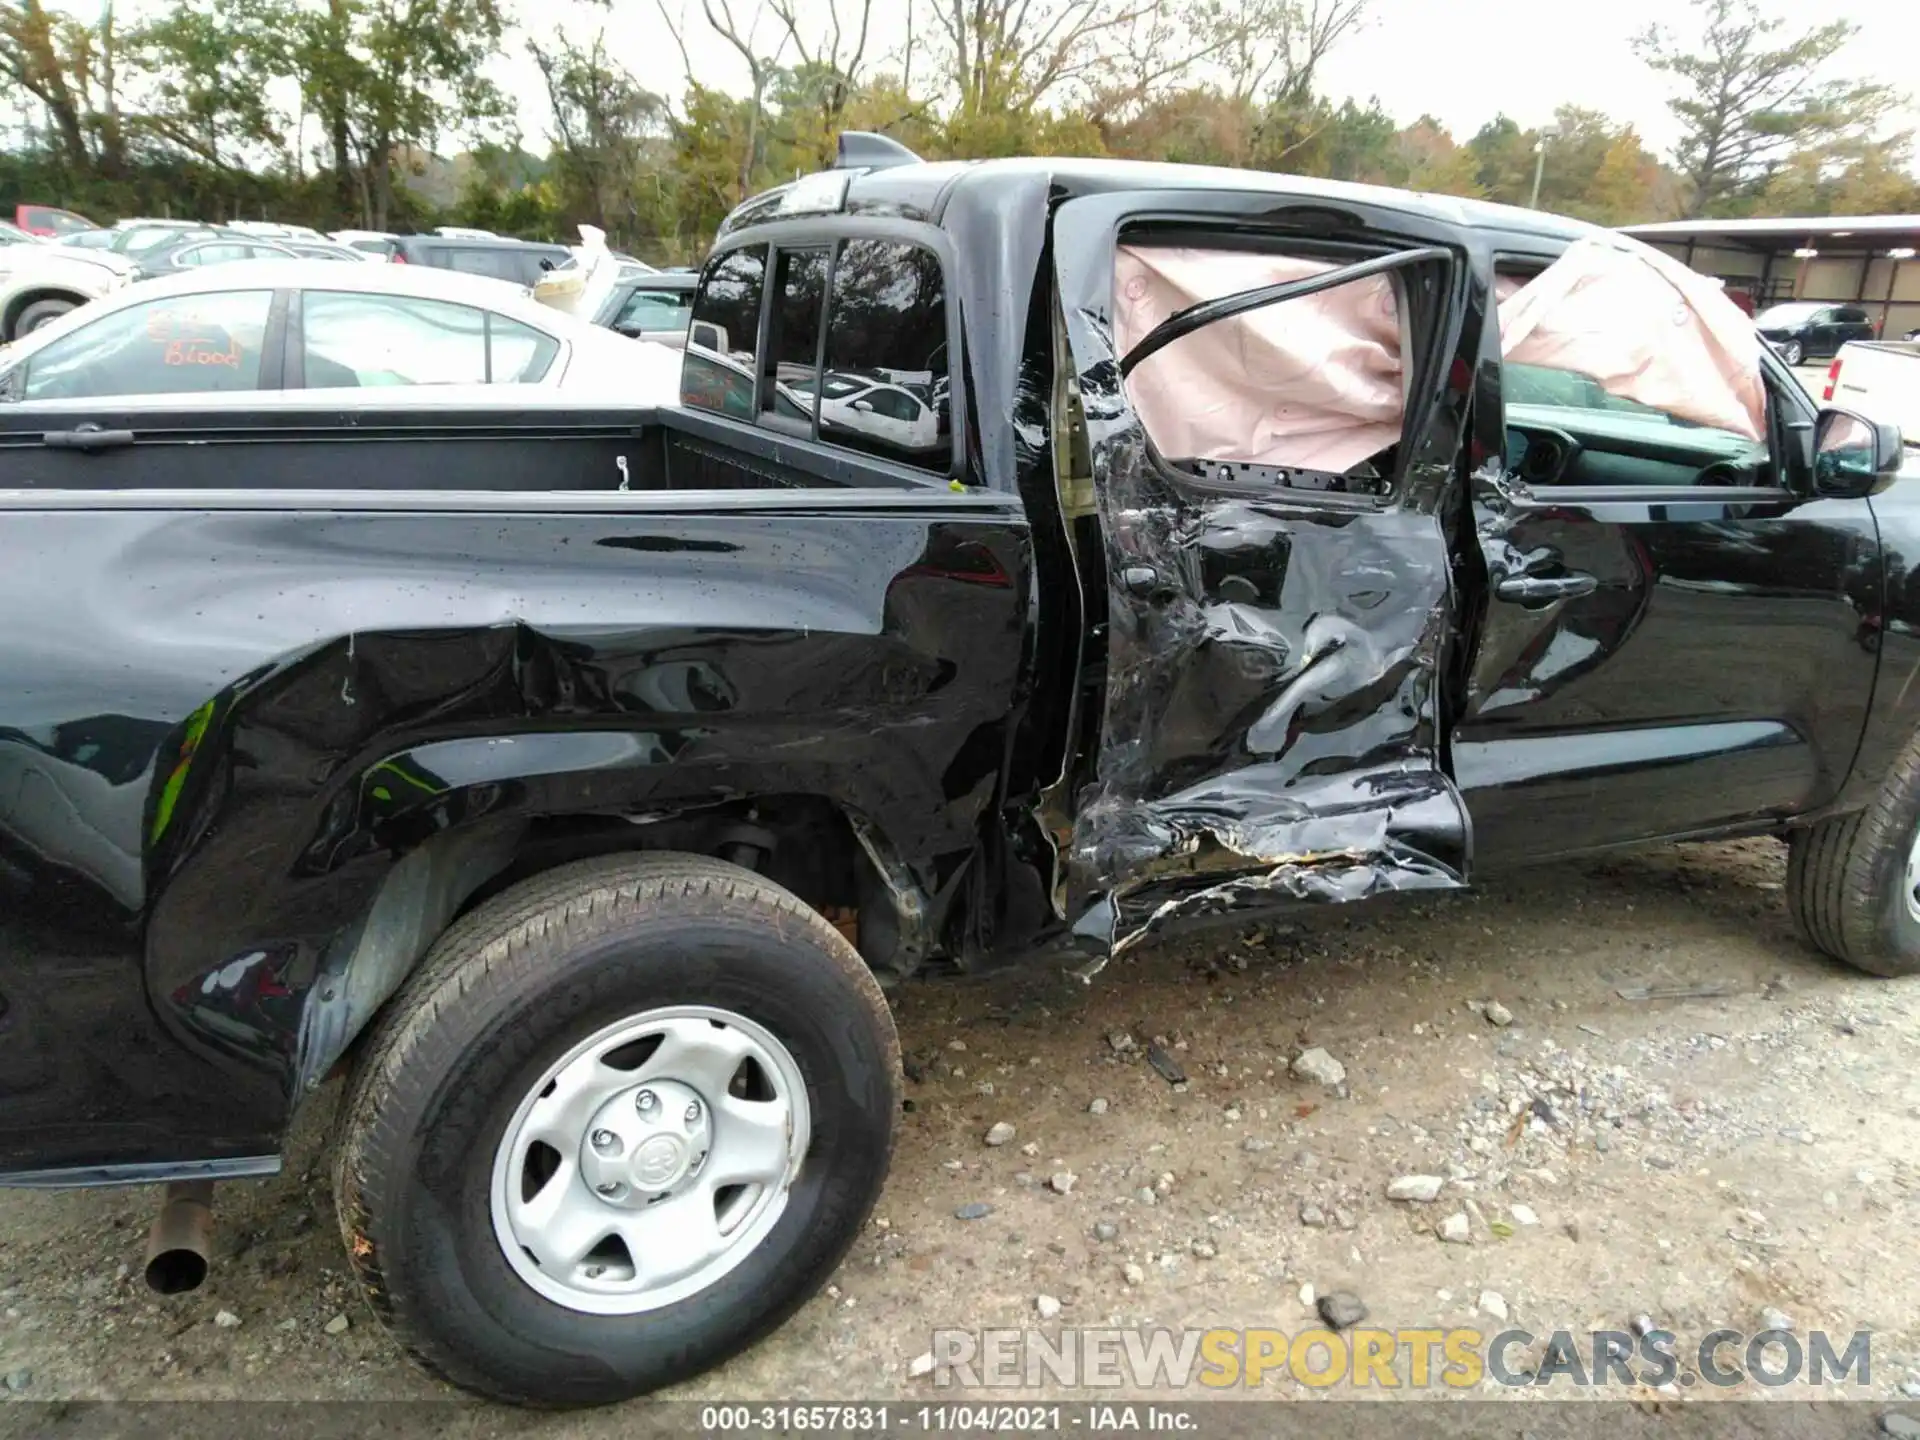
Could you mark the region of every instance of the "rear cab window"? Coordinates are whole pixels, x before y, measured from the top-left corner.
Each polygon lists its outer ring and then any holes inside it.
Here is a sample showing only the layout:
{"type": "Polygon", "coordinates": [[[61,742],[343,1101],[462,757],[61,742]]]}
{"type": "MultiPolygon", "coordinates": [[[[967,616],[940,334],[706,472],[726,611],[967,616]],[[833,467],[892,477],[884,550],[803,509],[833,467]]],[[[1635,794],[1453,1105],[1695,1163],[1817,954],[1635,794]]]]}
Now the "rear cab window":
{"type": "Polygon", "coordinates": [[[683,404],[940,474],[950,473],[953,463],[947,298],[942,262],[932,249],[907,239],[824,238],[785,245],[748,245],[711,260],[693,303],[683,370],[683,404]]]}
{"type": "Polygon", "coordinates": [[[744,420],[753,420],[757,366],[756,359],[767,262],[766,247],[745,247],[725,253],[710,262],[693,306],[683,367],[682,400],[684,405],[744,420]]]}

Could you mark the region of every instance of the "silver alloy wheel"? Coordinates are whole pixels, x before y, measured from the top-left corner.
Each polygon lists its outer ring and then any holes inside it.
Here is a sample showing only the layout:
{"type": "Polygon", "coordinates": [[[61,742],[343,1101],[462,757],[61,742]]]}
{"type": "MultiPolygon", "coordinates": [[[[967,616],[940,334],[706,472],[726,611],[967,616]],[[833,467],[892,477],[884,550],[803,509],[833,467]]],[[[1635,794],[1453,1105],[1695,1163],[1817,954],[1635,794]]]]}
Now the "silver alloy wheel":
{"type": "Polygon", "coordinates": [[[788,1049],[763,1026],[722,1008],[685,1006],[651,1010],[608,1026],[575,1046],[540,1077],[507,1124],[493,1167],[491,1209],[496,1236],[512,1269],[541,1296],[571,1310],[598,1315],[634,1315],[678,1302],[714,1284],[746,1258],[779,1220],[808,1144],[811,1118],[804,1080],[788,1049]]]}
{"type": "Polygon", "coordinates": [[[1920,829],[1916,829],[1905,865],[1903,879],[1903,897],[1908,915],[1915,923],[1920,923],[1920,829]]]}
{"type": "Polygon", "coordinates": [[[1804,358],[1804,351],[1800,342],[1796,340],[1789,340],[1782,345],[1782,357],[1789,366],[1798,366],[1804,358]]]}

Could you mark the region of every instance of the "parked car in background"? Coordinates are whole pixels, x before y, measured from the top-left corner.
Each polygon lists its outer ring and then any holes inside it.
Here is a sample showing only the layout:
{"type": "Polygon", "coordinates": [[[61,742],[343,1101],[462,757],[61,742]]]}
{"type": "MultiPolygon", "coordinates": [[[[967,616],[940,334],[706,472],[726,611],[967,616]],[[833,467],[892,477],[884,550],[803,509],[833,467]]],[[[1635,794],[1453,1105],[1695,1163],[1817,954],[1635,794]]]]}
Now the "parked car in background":
{"type": "Polygon", "coordinates": [[[211,238],[221,233],[217,227],[198,222],[142,221],[126,225],[116,225],[109,248],[116,253],[134,257],[157,247],[174,244],[189,237],[211,238]]]}
{"type": "Polygon", "coordinates": [[[534,288],[535,299],[629,338],[649,340],[679,348],[685,344],[698,277],[695,273],[663,274],[637,262],[624,261],[617,253],[587,249],[573,264],[544,274],[534,288]]]}
{"type": "Polygon", "coordinates": [[[1875,330],[1865,310],[1854,306],[1821,304],[1816,302],[1791,302],[1772,306],[1757,316],[1755,323],[1763,337],[1789,365],[1799,365],[1804,359],[1832,357],[1848,342],[1875,339],[1875,330]]]}
{"type": "Polygon", "coordinates": [[[77,250],[58,244],[0,246],[0,343],[16,341],[74,309],[131,283],[136,278],[134,262],[110,251],[77,250]]]}
{"type": "Polygon", "coordinates": [[[0,221],[0,245],[8,245],[28,243],[35,244],[44,243],[44,237],[34,235],[6,221],[0,221]]]}
{"type": "Polygon", "coordinates": [[[30,234],[43,237],[55,237],[80,231],[98,228],[93,221],[76,212],[45,205],[23,204],[16,207],[13,223],[30,234]]]}
{"type": "Polygon", "coordinates": [[[211,222],[199,219],[172,217],[124,217],[115,221],[111,228],[116,231],[127,231],[137,229],[163,229],[186,230],[215,228],[211,222]]]}
{"type": "Polygon", "coordinates": [[[299,258],[362,263],[381,263],[385,257],[379,254],[371,253],[327,240],[309,241],[296,238],[275,242],[299,258]]]}
{"type": "Polygon", "coordinates": [[[448,269],[503,280],[531,288],[544,274],[565,265],[572,256],[567,247],[557,244],[475,236],[416,235],[393,238],[389,257],[392,262],[448,269]]]}
{"type": "Polygon", "coordinates": [[[1844,346],[1830,367],[1821,400],[1825,403],[1856,411],[1871,420],[1899,425],[1908,448],[1920,446],[1920,331],[1915,336],[1900,342],[1853,342],[1844,346]]]}
{"type": "MultiPolygon", "coordinates": [[[[922,385],[910,388],[883,375],[832,371],[823,376],[820,385],[820,423],[824,429],[835,425],[846,431],[868,434],[897,449],[912,454],[929,454],[945,443],[938,416],[922,385]]],[[[800,396],[804,412],[812,410],[811,395],[798,383],[791,388],[800,396]]]]}
{"type": "Polygon", "coordinates": [[[391,256],[393,243],[401,237],[390,232],[381,232],[348,229],[332,232],[328,237],[331,241],[385,260],[391,256]]]}
{"type": "Polygon", "coordinates": [[[323,241],[327,238],[323,233],[312,227],[301,225],[290,225],[273,222],[246,220],[234,220],[227,222],[226,229],[263,238],[282,241],[323,241]]]}
{"type": "Polygon", "coordinates": [[[103,250],[132,255],[194,236],[209,237],[222,233],[222,227],[197,221],[151,220],[118,221],[113,227],[77,232],[60,237],[58,243],[70,248],[103,250]]]}
{"type": "Polygon", "coordinates": [[[289,259],[235,262],[146,282],[40,329],[0,357],[0,399],[25,400],[296,390],[523,385],[612,390],[641,404],[672,405],[680,392],[680,357],[663,347],[629,340],[552,311],[491,281],[435,270],[289,259]]]}
{"type": "Polygon", "coordinates": [[[643,338],[675,346],[684,345],[699,277],[696,273],[669,274],[623,267],[619,280],[593,321],[630,338],[643,338]]]}
{"type": "Polygon", "coordinates": [[[186,232],[177,238],[150,246],[136,254],[137,272],[140,278],[156,278],[185,270],[255,259],[296,258],[294,251],[283,244],[229,229],[186,232]]]}

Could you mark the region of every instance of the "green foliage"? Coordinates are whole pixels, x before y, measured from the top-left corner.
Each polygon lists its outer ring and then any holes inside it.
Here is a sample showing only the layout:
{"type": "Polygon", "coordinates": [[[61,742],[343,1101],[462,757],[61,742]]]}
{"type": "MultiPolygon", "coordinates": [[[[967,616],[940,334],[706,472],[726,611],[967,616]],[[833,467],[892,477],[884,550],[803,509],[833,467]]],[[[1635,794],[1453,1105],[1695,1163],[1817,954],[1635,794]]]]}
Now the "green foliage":
{"type": "Polygon", "coordinates": [[[1653,30],[1638,42],[1648,64],[1674,78],[1685,137],[1670,167],[1649,153],[1632,127],[1572,106],[1533,129],[1498,114],[1463,142],[1430,117],[1400,126],[1376,100],[1332,102],[1315,87],[1321,59],[1368,25],[1370,0],[975,0],[931,9],[909,72],[878,69],[869,58],[867,20],[890,0],[753,0],[768,24],[742,32],[721,0],[661,5],[661,41],[682,39],[672,15],[705,17],[754,75],[752,93],[737,96],[694,77],[676,97],[650,93],[599,39],[512,38],[502,0],[147,0],[138,26],[68,0],[0,0],[0,77],[39,128],[23,154],[0,153],[0,196],[63,203],[102,219],[139,212],[406,229],[445,222],[570,241],[582,223],[604,228],[615,246],[665,264],[698,259],[728,212],[748,195],[829,163],[842,129],[879,130],[931,159],[1033,154],[1104,155],[1241,167],[1492,198],[1616,224],[1680,213],[1833,212],[1920,209],[1905,138],[1874,135],[1895,96],[1828,71],[1852,27],[1836,21],[1793,36],[1748,0],[1689,0],[1689,37],[1653,30]],[[551,144],[535,156],[508,133],[506,101],[482,72],[510,46],[524,46],[541,73],[553,118],[551,144]]]}
{"type": "Polygon", "coordinates": [[[172,146],[215,167],[240,165],[249,148],[283,151],[287,118],[273,109],[266,98],[271,81],[285,72],[284,14],[274,0],[179,0],[169,12],[128,36],[131,53],[154,78],[152,99],[133,124],[162,147],[172,146]]]}
{"type": "Polygon", "coordinates": [[[1747,214],[1779,170],[1824,165],[1870,138],[1901,100],[1889,87],[1831,73],[1832,64],[1859,29],[1852,21],[1835,20],[1783,38],[1784,20],[1764,14],[1755,0],[1691,0],[1695,35],[1691,48],[1677,34],[1656,25],[1640,36],[1636,48],[1648,65],[1675,78],[1677,91],[1668,104],[1684,128],[1675,158],[1688,186],[1687,213],[1694,216],[1747,214]]]}

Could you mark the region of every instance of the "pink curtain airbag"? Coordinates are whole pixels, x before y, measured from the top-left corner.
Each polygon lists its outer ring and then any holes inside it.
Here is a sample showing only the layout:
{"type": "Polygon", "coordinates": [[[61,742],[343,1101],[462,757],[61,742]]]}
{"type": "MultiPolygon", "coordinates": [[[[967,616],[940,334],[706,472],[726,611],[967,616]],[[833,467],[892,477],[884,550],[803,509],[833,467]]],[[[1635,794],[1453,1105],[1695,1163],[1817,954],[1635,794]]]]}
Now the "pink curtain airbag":
{"type": "MultiPolygon", "coordinates": [[[[1385,278],[1374,278],[1216,323],[1181,339],[1142,363],[1127,380],[1127,396],[1159,451],[1167,456],[1219,459],[1342,472],[1398,442],[1403,418],[1401,340],[1394,289],[1385,278]]],[[[1115,339],[1122,356],[1170,315],[1206,299],[1317,275],[1336,266],[1324,261],[1234,251],[1122,246],[1116,258],[1115,339]]]]}
{"type": "Polygon", "coordinates": [[[1758,441],[1765,433],[1766,402],[1757,331],[1717,282],[1644,245],[1610,234],[1583,238],[1500,305],[1502,352],[1506,361],[1580,373],[1596,381],[1606,393],[1651,407],[1674,417],[1758,441]]]}
{"type": "MultiPolygon", "coordinates": [[[[1403,420],[1403,360],[1395,291],[1389,279],[1378,277],[1218,323],[1178,340],[1137,367],[1126,383],[1129,401],[1162,454],[1343,472],[1398,442],[1403,420]]],[[[1692,422],[1759,440],[1764,434],[1766,405],[1757,332],[1717,282],[1642,244],[1611,234],[1584,237],[1529,282],[1502,275],[1495,281],[1503,354],[1509,361],[1586,374],[1605,391],[1692,422]]],[[[1115,341],[1122,356],[1167,317],[1203,300],[1323,273],[1332,263],[1289,256],[1188,248],[1121,246],[1116,257],[1115,341]]]]}

